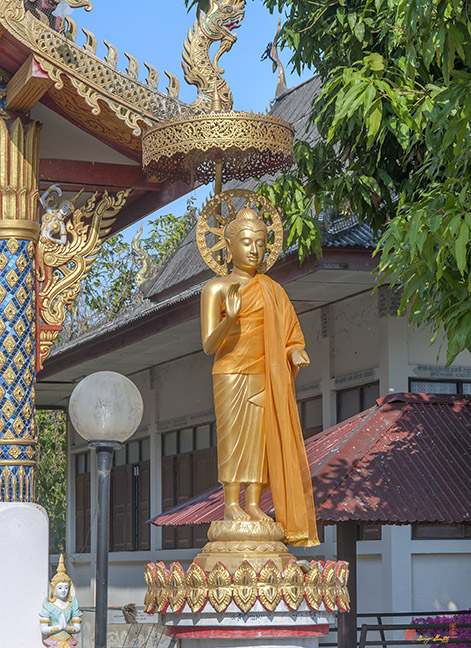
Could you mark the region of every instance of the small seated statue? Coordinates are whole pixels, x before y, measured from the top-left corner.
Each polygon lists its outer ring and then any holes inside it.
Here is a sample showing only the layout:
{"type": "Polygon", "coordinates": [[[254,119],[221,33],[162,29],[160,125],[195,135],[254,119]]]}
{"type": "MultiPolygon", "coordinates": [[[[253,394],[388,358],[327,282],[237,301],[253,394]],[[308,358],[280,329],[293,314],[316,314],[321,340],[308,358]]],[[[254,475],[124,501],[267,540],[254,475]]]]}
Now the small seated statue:
{"type": "Polygon", "coordinates": [[[79,633],[81,629],[82,615],[76,597],[70,595],[71,579],[66,573],[63,556],[61,555],[57,572],[50,582],[50,596],[45,599],[40,614],[41,633],[43,637],[43,644],[49,648],[71,648],[76,646],[78,642],[72,635],[79,633]]]}

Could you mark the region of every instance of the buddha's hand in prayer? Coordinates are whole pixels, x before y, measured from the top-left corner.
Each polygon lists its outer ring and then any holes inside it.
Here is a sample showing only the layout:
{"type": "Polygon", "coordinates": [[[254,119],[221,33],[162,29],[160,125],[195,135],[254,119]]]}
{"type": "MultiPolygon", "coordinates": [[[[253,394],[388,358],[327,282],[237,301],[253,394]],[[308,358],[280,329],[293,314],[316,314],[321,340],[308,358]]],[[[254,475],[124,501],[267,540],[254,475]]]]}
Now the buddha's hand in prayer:
{"type": "Polygon", "coordinates": [[[293,367],[298,367],[296,368],[305,367],[310,364],[310,360],[308,355],[306,351],[302,349],[297,349],[295,348],[290,351],[289,355],[289,359],[293,367]]]}
{"type": "Polygon", "coordinates": [[[226,314],[229,319],[235,319],[239,313],[241,308],[241,302],[240,283],[232,283],[229,288],[225,298],[225,302],[226,314]]]}

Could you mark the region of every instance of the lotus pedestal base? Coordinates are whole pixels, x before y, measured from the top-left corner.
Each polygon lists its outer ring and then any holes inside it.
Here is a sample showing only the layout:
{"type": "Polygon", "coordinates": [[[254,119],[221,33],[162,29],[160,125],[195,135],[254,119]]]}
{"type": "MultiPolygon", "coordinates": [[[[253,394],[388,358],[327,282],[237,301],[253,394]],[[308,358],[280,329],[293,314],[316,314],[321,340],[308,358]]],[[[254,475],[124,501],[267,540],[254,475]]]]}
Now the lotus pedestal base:
{"type": "Polygon", "coordinates": [[[209,541],[186,572],[178,562],[168,567],[162,562],[147,564],[145,574],[147,589],[144,605],[147,613],[160,612],[168,635],[179,639],[183,648],[209,647],[222,648],[279,646],[285,648],[317,648],[319,637],[327,635],[335,613],[349,610],[349,599],[347,587],[348,565],[345,561],[297,561],[283,542],[284,532],[282,525],[269,521],[223,521],[212,523],[208,533],[209,541]]]}

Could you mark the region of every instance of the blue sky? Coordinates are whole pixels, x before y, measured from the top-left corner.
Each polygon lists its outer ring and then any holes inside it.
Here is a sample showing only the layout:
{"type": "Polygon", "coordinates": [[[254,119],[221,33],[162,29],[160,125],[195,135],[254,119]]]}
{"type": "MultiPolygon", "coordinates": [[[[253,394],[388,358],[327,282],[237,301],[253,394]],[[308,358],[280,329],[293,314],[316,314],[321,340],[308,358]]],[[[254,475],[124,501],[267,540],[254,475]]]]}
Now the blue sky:
{"type": "MultiPolygon", "coordinates": [[[[103,38],[117,47],[119,54],[118,68],[124,69],[128,66],[124,51],[136,57],[140,63],[140,78],[144,80],[147,72],[143,61],[150,62],[159,72],[160,80],[159,89],[165,92],[167,80],[164,70],[168,70],[177,76],[181,83],[180,98],[190,103],[196,98],[196,88],[185,83],[181,67],[181,54],[184,40],[196,17],[194,10],[188,15],[183,0],[136,0],[132,2],[125,0],[95,0],[92,12],[86,12],[82,9],[74,10],[72,17],[80,28],[84,27],[94,33],[98,40],[97,54],[103,58],[106,53],[103,38]]],[[[238,38],[231,51],[220,58],[220,65],[226,70],[225,75],[234,96],[234,109],[239,110],[265,111],[274,95],[277,75],[272,73],[271,60],[260,61],[261,56],[269,42],[273,40],[276,31],[279,14],[271,15],[260,0],[247,0],[245,19],[236,33],[238,38]]],[[[308,71],[302,78],[290,73],[289,59],[290,55],[288,49],[279,53],[285,67],[288,88],[311,75],[308,71]]],[[[171,211],[175,214],[182,213],[187,205],[185,198],[164,209],[165,213],[171,211]]],[[[201,203],[212,187],[206,187],[196,191],[197,205],[201,203]]],[[[127,238],[135,231],[134,227],[125,232],[127,238]]],[[[84,43],[84,36],[78,35],[78,42],[84,43]]]]}

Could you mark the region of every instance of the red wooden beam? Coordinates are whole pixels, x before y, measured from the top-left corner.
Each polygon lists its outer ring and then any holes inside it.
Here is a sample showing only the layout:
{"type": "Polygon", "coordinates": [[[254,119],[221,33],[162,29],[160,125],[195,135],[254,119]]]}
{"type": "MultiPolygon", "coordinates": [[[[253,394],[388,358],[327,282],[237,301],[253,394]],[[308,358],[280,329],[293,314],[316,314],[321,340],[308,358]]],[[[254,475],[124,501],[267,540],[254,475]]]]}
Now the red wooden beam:
{"type": "Polygon", "coordinates": [[[40,160],[40,185],[59,184],[63,190],[76,190],[82,187],[93,191],[107,189],[111,191],[130,187],[134,189],[156,192],[161,192],[162,184],[155,182],[148,182],[139,165],[114,164],[74,160],[68,160],[44,158],[40,160]]]}
{"type": "MultiPolygon", "coordinates": [[[[133,202],[128,201],[124,207],[119,213],[118,217],[112,227],[109,235],[112,235],[145,217],[157,210],[168,205],[179,198],[187,194],[199,186],[198,184],[192,185],[187,184],[181,181],[177,181],[172,183],[166,181],[161,184],[159,193],[153,192],[147,192],[142,195],[133,202]]],[[[169,212],[173,208],[169,205],[169,212]]]]}

